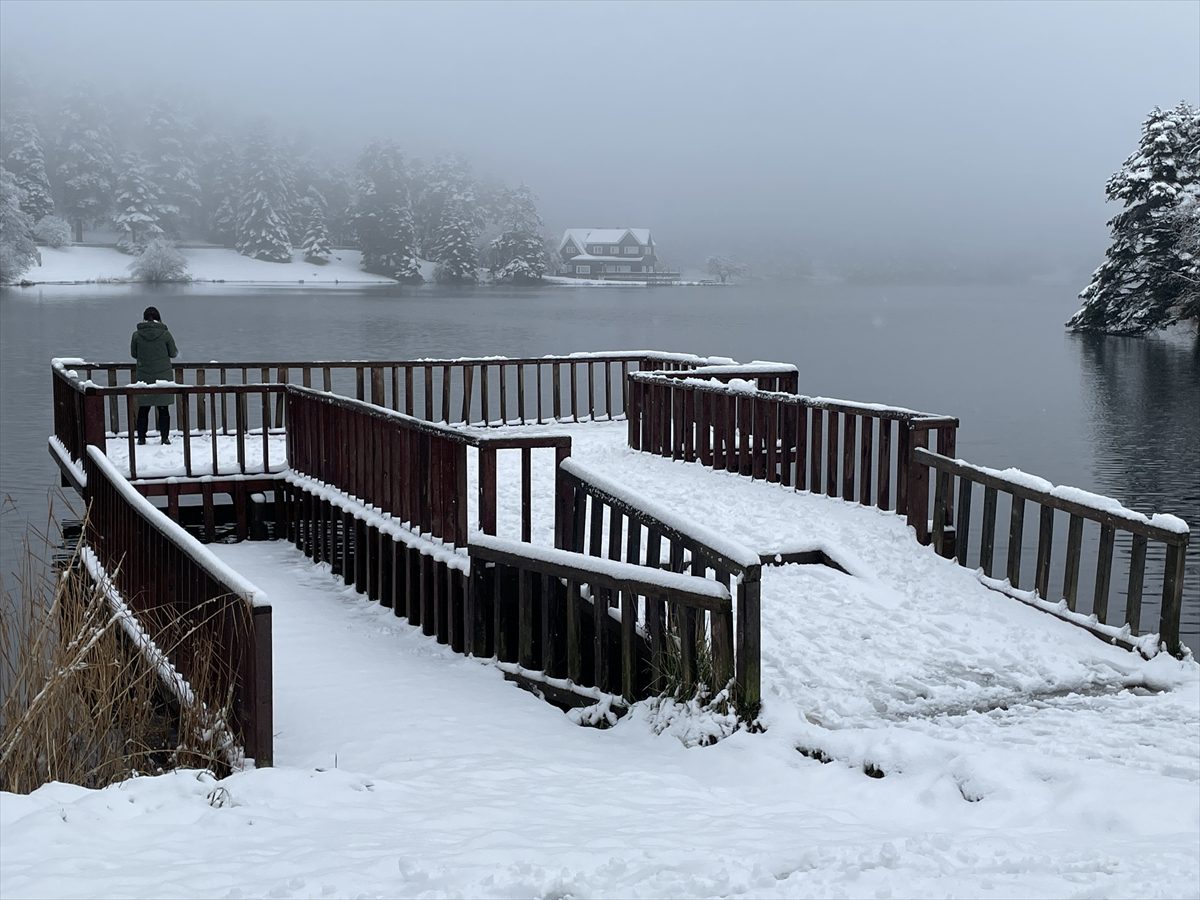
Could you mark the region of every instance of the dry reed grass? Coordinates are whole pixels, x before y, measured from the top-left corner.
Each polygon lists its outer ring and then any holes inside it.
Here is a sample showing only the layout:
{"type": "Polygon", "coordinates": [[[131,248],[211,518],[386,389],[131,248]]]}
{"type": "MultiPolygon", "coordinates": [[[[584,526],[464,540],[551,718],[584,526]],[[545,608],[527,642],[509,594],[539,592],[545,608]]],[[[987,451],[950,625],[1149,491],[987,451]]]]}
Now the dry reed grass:
{"type": "Polygon", "coordinates": [[[25,793],[54,780],[98,788],[140,774],[155,774],[173,768],[205,768],[221,774],[238,765],[237,750],[228,730],[231,677],[216,650],[206,618],[163,608],[135,618],[86,569],[83,550],[77,547],[66,560],[49,560],[55,544],[43,534],[32,535],[45,552],[39,553],[27,537],[14,591],[4,588],[0,613],[0,677],[6,688],[0,708],[0,790],[25,793]],[[191,679],[185,683],[163,659],[175,659],[187,657],[191,679]],[[164,624],[156,629],[157,644],[148,640],[135,623],[155,619],[164,624]]]}

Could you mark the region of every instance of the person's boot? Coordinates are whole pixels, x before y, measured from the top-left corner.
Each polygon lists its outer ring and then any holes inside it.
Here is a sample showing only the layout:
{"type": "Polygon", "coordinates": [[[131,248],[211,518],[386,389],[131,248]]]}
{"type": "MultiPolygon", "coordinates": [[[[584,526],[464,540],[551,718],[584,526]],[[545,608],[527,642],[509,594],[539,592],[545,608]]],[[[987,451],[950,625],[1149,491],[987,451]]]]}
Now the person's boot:
{"type": "Polygon", "coordinates": [[[139,435],[137,439],[137,444],[142,445],[146,445],[146,439],[144,435],[139,435]]]}
{"type": "Polygon", "coordinates": [[[166,445],[170,445],[171,443],[168,434],[163,434],[161,437],[161,444],[166,445]]]}

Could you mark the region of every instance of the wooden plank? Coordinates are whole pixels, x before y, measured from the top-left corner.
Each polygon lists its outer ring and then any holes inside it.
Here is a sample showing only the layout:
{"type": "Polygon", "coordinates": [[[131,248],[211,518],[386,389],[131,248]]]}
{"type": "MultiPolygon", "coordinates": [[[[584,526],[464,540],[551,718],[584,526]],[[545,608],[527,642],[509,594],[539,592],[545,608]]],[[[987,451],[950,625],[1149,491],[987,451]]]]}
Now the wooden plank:
{"type": "Polygon", "coordinates": [[[830,497],[837,497],[839,492],[838,471],[838,460],[839,412],[832,410],[826,410],[827,424],[826,432],[827,436],[826,452],[826,495],[830,497]]]}
{"type": "Polygon", "coordinates": [[[561,421],[562,416],[561,407],[561,364],[557,362],[550,363],[552,378],[552,414],[555,421],[561,421]]]}
{"type": "Polygon", "coordinates": [[[857,422],[858,416],[846,414],[843,418],[842,479],[842,499],[846,501],[853,501],[855,494],[855,473],[857,422]]]}
{"type": "Polygon", "coordinates": [[[879,509],[885,510],[891,508],[892,460],[891,446],[893,425],[892,421],[880,418],[879,423],[880,440],[878,449],[877,470],[876,504],[879,509]]]}
{"type": "Polygon", "coordinates": [[[809,486],[807,467],[807,448],[809,409],[802,405],[796,404],[796,415],[795,490],[807,490],[809,486]]]}
{"type": "Polygon", "coordinates": [[[947,551],[945,514],[946,504],[946,496],[950,490],[951,476],[944,472],[936,472],[935,484],[934,513],[932,539],[935,551],[939,556],[948,557],[947,551]]]}
{"type": "Polygon", "coordinates": [[[993,560],[995,541],[995,533],[997,510],[997,491],[995,487],[985,487],[982,517],[981,546],[980,551],[980,567],[986,576],[991,577],[993,572],[993,560]]]}
{"type": "Polygon", "coordinates": [[[823,432],[824,413],[821,409],[811,408],[811,443],[809,459],[809,490],[814,493],[822,493],[822,460],[824,455],[823,432]]]}
{"type": "Polygon", "coordinates": [[[573,361],[568,363],[572,422],[579,422],[578,410],[577,364],[573,361]]]}
{"type": "Polygon", "coordinates": [[[868,506],[872,504],[873,433],[877,420],[870,416],[861,416],[859,466],[858,472],[859,486],[858,501],[861,505],[868,506]]]}
{"type": "Polygon", "coordinates": [[[623,515],[615,506],[610,508],[609,513],[608,554],[609,559],[621,560],[623,515]]]}
{"type": "Polygon", "coordinates": [[[518,419],[522,425],[527,424],[525,408],[525,390],[524,365],[518,363],[516,367],[517,383],[517,393],[518,419]]]}
{"type": "Polygon", "coordinates": [[[971,518],[971,506],[974,484],[969,479],[961,478],[958,483],[958,499],[956,523],[955,543],[956,557],[959,564],[965,567],[967,563],[967,553],[970,534],[971,518]]]}
{"type": "Polygon", "coordinates": [[[479,451],[479,459],[478,510],[480,530],[487,534],[496,534],[497,521],[496,500],[496,451],[488,446],[480,446],[479,451]]]}
{"type": "Polygon", "coordinates": [[[574,581],[567,581],[566,610],[567,678],[574,683],[581,683],[582,677],[581,632],[580,608],[581,602],[578,583],[574,581]]]}
{"type": "Polygon", "coordinates": [[[1007,566],[1007,577],[1010,585],[1014,588],[1019,588],[1025,505],[1025,499],[1013,496],[1012,500],[1008,541],[1007,566]]]}
{"type": "Polygon", "coordinates": [[[607,415],[607,419],[611,421],[615,418],[613,410],[612,371],[612,364],[609,360],[602,363],[604,369],[605,391],[605,407],[607,415]]]}
{"type": "Polygon", "coordinates": [[[1184,649],[1180,639],[1180,621],[1184,583],[1184,572],[1187,541],[1181,543],[1169,545],[1166,550],[1166,555],[1159,629],[1160,639],[1170,653],[1178,657],[1184,655],[1184,649]]]}
{"type": "Polygon", "coordinates": [[[428,421],[434,421],[433,398],[433,366],[427,363],[423,368],[423,403],[422,418],[428,421]]]}
{"type": "Polygon", "coordinates": [[[601,690],[609,690],[612,686],[608,683],[607,674],[608,665],[607,636],[607,623],[609,602],[608,597],[609,591],[602,588],[598,589],[592,588],[592,602],[594,645],[593,656],[594,662],[593,673],[594,685],[601,690]]]}
{"type": "Polygon", "coordinates": [[[628,590],[622,590],[620,594],[621,626],[621,680],[622,694],[629,703],[635,699],[636,654],[635,647],[637,612],[637,595],[628,590]]]}
{"type": "Polygon", "coordinates": [[[1082,537],[1083,519],[1077,515],[1072,515],[1069,520],[1068,533],[1064,573],[1063,596],[1070,611],[1076,611],[1082,537]]]}
{"type": "Polygon", "coordinates": [[[499,414],[501,423],[507,425],[508,421],[507,406],[507,364],[502,362],[497,365],[499,376],[499,414]]]}
{"type": "Polygon", "coordinates": [[[602,557],[602,526],[603,504],[595,497],[590,497],[590,513],[588,543],[588,554],[595,557],[602,557]]]}
{"type": "Polygon", "coordinates": [[[1130,628],[1132,634],[1137,635],[1141,633],[1140,626],[1142,607],[1142,600],[1147,544],[1147,538],[1142,535],[1133,535],[1129,567],[1125,622],[1130,628]]]}
{"type": "Polygon", "coordinates": [[[470,365],[464,365],[462,368],[462,381],[463,389],[461,415],[460,420],[465,424],[471,424],[473,376],[474,367],[470,365]]]}
{"type": "Polygon", "coordinates": [[[440,420],[445,423],[451,422],[450,416],[452,377],[452,370],[450,365],[443,365],[441,368],[442,394],[441,401],[441,413],[440,420]]]}
{"type": "Polygon", "coordinates": [[[533,616],[532,574],[529,570],[521,569],[518,573],[518,664],[524,668],[532,670],[538,668],[533,653],[533,643],[534,639],[533,616]]]}
{"type": "Polygon", "coordinates": [[[1109,592],[1110,587],[1113,549],[1115,530],[1113,526],[1108,524],[1102,524],[1099,548],[1097,558],[1097,565],[1093,604],[1093,613],[1101,624],[1107,624],[1109,592]]]}
{"type": "Polygon", "coordinates": [[[1040,505],[1038,543],[1035,573],[1035,592],[1044,599],[1049,599],[1049,574],[1050,570],[1053,539],[1053,508],[1040,505]]]}
{"type": "Polygon", "coordinates": [[[587,375],[588,401],[588,421],[595,421],[596,417],[595,410],[595,365],[593,360],[586,363],[587,375]]]}

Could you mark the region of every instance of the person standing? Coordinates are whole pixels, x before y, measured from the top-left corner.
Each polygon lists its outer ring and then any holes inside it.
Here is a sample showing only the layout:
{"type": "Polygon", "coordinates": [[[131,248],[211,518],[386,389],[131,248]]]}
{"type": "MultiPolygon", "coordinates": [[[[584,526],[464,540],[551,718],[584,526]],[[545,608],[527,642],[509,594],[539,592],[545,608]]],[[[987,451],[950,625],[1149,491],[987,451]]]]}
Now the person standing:
{"type": "MultiPolygon", "coordinates": [[[[159,311],[151,305],[144,310],[143,322],[139,322],[131,340],[131,355],[137,360],[136,381],[152,384],[160,380],[173,380],[171,361],[178,353],[173,337],[161,319],[159,311]]],[[[138,396],[138,411],[137,426],[138,444],[145,444],[151,406],[157,407],[157,424],[162,444],[169,444],[171,394],[144,394],[138,396]]]]}

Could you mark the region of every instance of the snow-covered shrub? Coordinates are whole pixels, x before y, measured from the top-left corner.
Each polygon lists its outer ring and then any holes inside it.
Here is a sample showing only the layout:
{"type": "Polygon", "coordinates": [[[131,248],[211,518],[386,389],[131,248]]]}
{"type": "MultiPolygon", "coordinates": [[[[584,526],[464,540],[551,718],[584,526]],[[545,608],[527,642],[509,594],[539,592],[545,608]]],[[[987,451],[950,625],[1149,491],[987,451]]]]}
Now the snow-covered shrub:
{"type": "Polygon", "coordinates": [[[155,239],[149,243],[141,253],[129,266],[134,280],[154,283],[190,281],[186,259],[174,245],[163,239],[155,239]]]}
{"type": "Polygon", "coordinates": [[[71,244],[71,232],[70,225],[62,218],[50,214],[41,218],[37,223],[34,229],[34,237],[37,242],[53,248],[60,248],[71,244]]]}
{"type": "Polygon", "coordinates": [[[14,284],[18,283],[27,270],[32,266],[34,261],[27,255],[20,252],[12,245],[0,242],[0,284],[14,284]]]}

